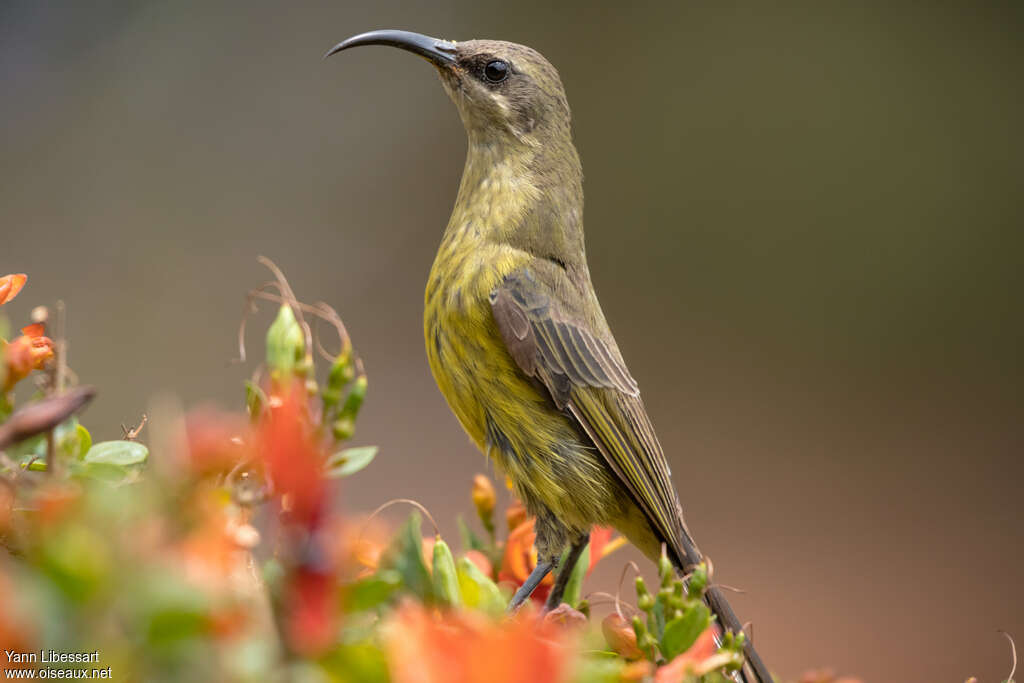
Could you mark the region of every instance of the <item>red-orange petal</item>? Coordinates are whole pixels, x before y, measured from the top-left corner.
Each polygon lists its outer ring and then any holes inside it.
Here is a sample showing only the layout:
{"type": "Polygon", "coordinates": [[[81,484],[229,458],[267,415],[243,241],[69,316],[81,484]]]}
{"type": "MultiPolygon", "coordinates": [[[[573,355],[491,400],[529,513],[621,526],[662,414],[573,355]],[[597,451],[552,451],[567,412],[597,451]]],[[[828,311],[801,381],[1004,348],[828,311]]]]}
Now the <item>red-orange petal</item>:
{"type": "Polygon", "coordinates": [[[604,548],[610,541],[615,530],[610,527],[594,526],[591,532],[590,539],[590,550],[589,565],[587,571],[588,576],[602,556],[602,552],[604,548]]]}
{"type": "Polygon", "coordinates": [[[27,281],[27,274],[11,274],[0,277],[0,305],[4,304],[16,297],[27,281]]]}
{"type": "Polygon", "coordinates": [[[33,323],[20,329],[23,335],[29,338],[36,338],[44,336],[45,332],[45,323],[33,323]]]}

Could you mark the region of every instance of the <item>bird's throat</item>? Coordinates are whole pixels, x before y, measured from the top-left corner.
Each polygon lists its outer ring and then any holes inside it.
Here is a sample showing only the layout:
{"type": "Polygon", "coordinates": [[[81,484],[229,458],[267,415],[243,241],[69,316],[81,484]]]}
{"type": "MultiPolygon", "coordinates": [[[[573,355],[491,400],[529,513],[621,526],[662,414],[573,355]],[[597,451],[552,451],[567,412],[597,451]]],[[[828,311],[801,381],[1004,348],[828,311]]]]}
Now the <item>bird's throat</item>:
{"type": "Polygon", "coordinates": [[[504,144],[476,142],[471,139],[457,197],[445,235],[444,242],[484,241],[503,242],[518,228],[524,217],[542,197],[530,168],[538,151],[527,146],[510,147],[504,144]]]}
{"type": "Polygon", "coordinates": [[[480,247],[487,244],[511,248],[541,258],[555,257],[573,261],[583,255],[582,211],[583,207],[582,178],[578,156],[570,141],[548,146],[528,142],[501,140],[480,140],[471,135],[464,170],[454,208],[441,245],[441,251],[480,247]]]}

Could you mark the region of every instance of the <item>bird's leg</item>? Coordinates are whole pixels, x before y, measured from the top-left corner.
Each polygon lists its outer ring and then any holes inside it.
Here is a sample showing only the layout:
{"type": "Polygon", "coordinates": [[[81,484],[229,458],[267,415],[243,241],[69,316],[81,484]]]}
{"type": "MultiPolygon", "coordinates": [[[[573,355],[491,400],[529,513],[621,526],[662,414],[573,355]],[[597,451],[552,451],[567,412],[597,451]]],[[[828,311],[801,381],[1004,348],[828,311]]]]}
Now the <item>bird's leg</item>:
{"type": "Polygon", "coordinates": [[[551,559],[540,561],[514,595],[508,606],[507,611],[511,613],[518,609],[529,597],[539,584],[556,565],[556,560],[551,559]]]}
{"type": "Polygon", "coordinates": [[[577,538],[571,545],[567,557],[558,572],[555,584],[547,599],[545,606],[545,611],[552,610],[561,604],[563,595],[574,569],[582,553],[589,541],[589,532],[577,538]]]}

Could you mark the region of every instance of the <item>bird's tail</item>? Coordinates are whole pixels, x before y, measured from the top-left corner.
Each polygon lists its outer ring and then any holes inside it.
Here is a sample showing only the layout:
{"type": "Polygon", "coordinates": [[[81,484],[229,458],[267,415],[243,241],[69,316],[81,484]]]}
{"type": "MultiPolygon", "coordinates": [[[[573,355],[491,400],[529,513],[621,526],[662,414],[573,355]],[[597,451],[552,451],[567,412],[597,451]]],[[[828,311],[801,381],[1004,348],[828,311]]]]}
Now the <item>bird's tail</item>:
{"type": "MultiPolygon", "coordinates": [[[[710,610],[714,614],[723,629],[738,634],[742,631],[743,626],[718,586],[711,584],[705,592],[704,599],[710,610]]],[[[684,523],[682,523],[678,546],[674,550],[674,562],[679,570],[685,575],[693,571],[705,558],[697,547],[684,523]]],[[[743,683],[773,683],[774,679],[753,645],[752,641],[748,637],[744,646],[745,663],[738,676],[743,683]]]]}

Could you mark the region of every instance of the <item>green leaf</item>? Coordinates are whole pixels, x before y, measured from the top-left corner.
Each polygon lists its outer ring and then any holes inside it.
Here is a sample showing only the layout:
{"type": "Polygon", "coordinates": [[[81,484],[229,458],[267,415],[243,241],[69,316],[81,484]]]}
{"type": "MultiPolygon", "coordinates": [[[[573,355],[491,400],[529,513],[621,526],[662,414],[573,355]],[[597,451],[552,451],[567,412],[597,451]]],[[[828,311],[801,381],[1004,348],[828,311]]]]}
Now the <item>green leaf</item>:
{"type": "Polygon", "coordinates": [[[111,539],[99,530],[80,524],[59,529],[43,541],[39,556],[35,558],[36,566],[63,592],[64,596],[74,601],[86,601],[99,592],[103,584],[111,578],[111,573],[117,568],[109,544],[111,539]]]}
{"type": "Polygon", "coordinates": [[[82,460],[91,447],[92,443],[91,436],[86,428],[79,423],[76,418],[72,418],[56,428],[55,433],[57,452],[62,456],[72,460],[82,460]]]}
{"type": "Polygon", "coordinates": [[[363,611],[374,608],[389,601],[392,596],[401,586],[402,578],[399,572],[392,570],[382,570],[370,576],[349,585],[345,593],[345,608],[351,612],[363,611]]]}
{"type": "Polygon", "coordinates": [[[663,637],[666,624],[666,616],[663,602],[659,599],[655,599],[654,606],[650,613],[648,620],[648,627],[657,639],[663,637]]]}
{"type": "MultiPolygon", "coordinates": [[[[80,425],[76,417],[73,416],[53,429],[56,453],[60,456],[73,460],[80,459],[91,445],[91,437],[86,429],[80,425]]],[[[40,433],[8,448],[6,453],[17,462],[25,463],[34,458],[45,459],[47,451],[46,433],[40,433]]],[[[34,464],[30,469],[34,471],[41,471],[38,465],[34,464]]]]}
{"type": "Polygon", "coordinates": [[[16,461],[23,463],[34,457],[45,457],[46,447],[45,434],[38,434],[7,448],[7,454],[16,461]]]}
{"type": "Polygon", "coordinates": [[[590,547],[589,542],[579,557],[569,577],[563,596],[563,601],[572,607],[576,608],[580,600],[583,581],[586,575],[590,562],[590,547]]]}
{"type": "Polygon", "coordinates": [[[91,435],[87,429],[79,423],[76,427],[76,431],[78,439],[78,451],[76,457],[80,459],[84,458],[92,446],[92,440],[91,435]]]}
{"type": "Polygon", "coordinates": [[[71,464],[71,475],[79,479],[89,479],[110,484],[122,482],[129,474],[129,469],[123,466],[99,462],[75,462],[71,464]]]}
{"type": "Polygon", "coordinates": [[[108,441],[99,443],[91,447],[84,457],[86,463],[98,463],[122,466],[126,466],[144,462],[148,456],[148,449],[143,444],[136,442],[119,440],[121,441],[108,441]]]}
{"type": "Polygon", "coordinates": [[[132,594],[137,598],[133,608],[138,610],[137,617],[141,632],[135,635],[144,637],[148,645],[163,653],[180,646],[194,638],[202,636],[208,627],[209,599],[198,587],[190,583],[183,577],[165,569],[161,569],[139,579],[141,584],[133,587],[132,594]]]}
{"type": "Polygon", "coordinates": [[[423,557],[420,513],[413,513],[394,538],[385,555],[384,565],[397,571],[402,577],[402,582],[408,591],[426,602],[433,602],[432,580],[423,557]]]}
{"type": "Polygon", "coordinates": [[[375,457],[379,450],[377,446],[366,446],[346,449],[335,454],[328,460],[326,476],[333,478],[347,477],[365,468],[375,457]]]}
{"type": "Polygon", "coordinates": [[[669,660],[689,649],[696,641],[699,636],[710,624],[710,611],[704,603],[695,603],[687,608],[681,617],[673,619],[666,624],[661,643],[662,654],[669,660]]]}
{"type": "MultiPolygon", "coordinates": [[[[313,673],[304,677],[292,675],[285,680],[304,681],[317,681],[326,680],[346,682],[357,681],[361,683],[386,683],[391,680],[388,669],[388,661],[378,639],[369,639],[352,643],[347,642],[333,647],[318,660],[319,668],[313,673]],[[325,672],[330,675],[325,677],[325,672]]],[[[295,674],[291,670],[288,674],[295,674]]]]}
{"type": "Polygon", "coordinates": [[[578,683],[618,683],[623,680],[622,673],[626,662],[614,652],[590,651],[587,655],[579,657],[577,664],[578,669],[572,680],[578,683]]]}

